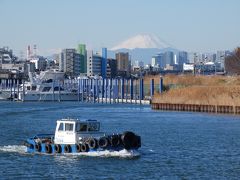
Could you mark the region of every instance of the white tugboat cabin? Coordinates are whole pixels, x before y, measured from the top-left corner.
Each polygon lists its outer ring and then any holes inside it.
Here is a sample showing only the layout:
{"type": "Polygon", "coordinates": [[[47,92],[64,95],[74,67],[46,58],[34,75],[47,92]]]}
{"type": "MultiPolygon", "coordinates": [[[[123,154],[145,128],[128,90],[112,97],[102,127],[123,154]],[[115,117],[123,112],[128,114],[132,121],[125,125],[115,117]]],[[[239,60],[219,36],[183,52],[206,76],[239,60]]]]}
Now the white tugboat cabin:
{"type": "Polygon", "coordinates": [[[54,143],[57,144],[75,144],[80,143],[83,139],[83,138],[91,136],[92,137],[98,137],[102,135],[104,133],[100,133],[100,123],[95,120],[80,121],[75,119],[63,119],[57,121],[57,126],[56,126],[54,143]]]}

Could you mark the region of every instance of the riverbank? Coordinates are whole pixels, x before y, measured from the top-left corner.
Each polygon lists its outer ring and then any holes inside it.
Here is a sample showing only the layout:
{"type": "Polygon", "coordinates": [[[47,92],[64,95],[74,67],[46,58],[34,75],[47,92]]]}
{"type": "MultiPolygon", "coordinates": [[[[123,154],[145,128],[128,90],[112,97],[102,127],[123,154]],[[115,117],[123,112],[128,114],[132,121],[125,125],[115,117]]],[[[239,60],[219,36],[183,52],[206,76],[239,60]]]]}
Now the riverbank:
{"type": "MultiPolygon", "coordinates": [[[[154,104],[168,104],[189,105],[198,105],[206,106],[221,107],[228,106],[233,108],[231,109],[235,109],[235,107],[240,106],[240,76],[202,76],[184,75],[182,76],[168,76],[164,77],[164,85],[167,90],[162,93],[163,94],[158,93],[154,95],[152,102],[154,104]]],[[[225,110],[231,113],[235,112],[235,110],[225,110]]],[[[176,108],[169,108],[169,110],[173,110],[176,108]]],[[[213,112],[218,112],[217,108],[213,112]]],[[[184,109],[183,107],[179,109],[184,109]]]]}

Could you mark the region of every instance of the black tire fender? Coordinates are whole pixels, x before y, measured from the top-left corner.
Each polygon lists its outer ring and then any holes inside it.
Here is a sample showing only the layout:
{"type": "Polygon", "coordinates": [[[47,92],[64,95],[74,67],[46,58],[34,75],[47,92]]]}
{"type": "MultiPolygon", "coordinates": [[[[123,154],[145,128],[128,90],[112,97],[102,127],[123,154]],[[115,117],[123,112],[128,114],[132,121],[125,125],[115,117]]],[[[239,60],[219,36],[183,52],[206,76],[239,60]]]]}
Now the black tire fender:
{"type": "Polygon", "coordinates": [[[125,149],[130,150],[128,149],[134,148],[134,147],[136,143],[136,136],[133,132],[127,131],[125,132],[121,135],[121,139],[123,143],[125,149]]]}
{"type": "Polygon", "coordinates": [[[47,153],[49,154],[52,153],[52,148],[51,144],[46,144],[45,147],[46,154],[47,153]]]}
{"type": "Polygon", "coordinates": [[[56,153],[61,153],[62,152],[62,148],[61,145],[57,144],[55,146],[54,144],[54,149],[56,153]]]}
{"type": "Polygon", "coordinates": [[[72,151],[71,145],[65,145],[64,148],[64,152],[67,153],[71,153],[72,151]]]}
{"type": "Polygon", "coordinates": [[[89,147],[88,144],[84,143],[82,144],[81,145],[81,152],[88,152],[89,151],[89,147]]]}
{"type": "Polygon", "coordinates": [[[120,140],[118,135],[112,135],[110,138],[110,142],[112,147],[116,147],[120,144],[120,140]]]}
{"type": "Polygon", "coordinates": [[[109,144],[109,139],[106,137],[102,137],[98,140],[98,144],[100,148],[107,148],[109,144]]]}
{"type": "Polygon", "coordinates": [[[76,144],[76,152],[81,152],[81,146],[83,145],[79,144],[76,144]]]}
{"type": "Polygon", "coordinates": [[[41,144],[42,143],[36,143],[35,145],[35,149],[37,152],[41,152],[42,149],[41,144]]]}
{"type": "Polygon", "coordinates": [[[92,149],[97,149],[98,147],[98,143],[97,139],[93,138],[91,138],[88,143],[89,148],[92,149]]]}

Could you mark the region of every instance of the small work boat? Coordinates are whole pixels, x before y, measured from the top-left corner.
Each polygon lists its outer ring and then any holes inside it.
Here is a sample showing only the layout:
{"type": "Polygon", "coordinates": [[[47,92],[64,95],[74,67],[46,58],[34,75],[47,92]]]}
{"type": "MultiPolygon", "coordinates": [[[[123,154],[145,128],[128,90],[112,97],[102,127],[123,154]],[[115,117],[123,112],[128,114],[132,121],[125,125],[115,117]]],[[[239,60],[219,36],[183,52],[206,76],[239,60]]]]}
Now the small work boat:
{"type": "Polygon", "coordinates": [[[107,150],[112,152],[126,150],[126,151],[137,150],[141,147],[141,137],[130,131],[128,131],[118,134],[107,134],[100,131],[100,123],[96,120],[91,120],[81,121],[77,119],[62,119],[57,121],[55,134],[40,134],[28,139],[23,143],[27,148],[27,152],[32,153],[62,154],[67,153],[80,153],[95,152],[99,152],[107,150]]]}

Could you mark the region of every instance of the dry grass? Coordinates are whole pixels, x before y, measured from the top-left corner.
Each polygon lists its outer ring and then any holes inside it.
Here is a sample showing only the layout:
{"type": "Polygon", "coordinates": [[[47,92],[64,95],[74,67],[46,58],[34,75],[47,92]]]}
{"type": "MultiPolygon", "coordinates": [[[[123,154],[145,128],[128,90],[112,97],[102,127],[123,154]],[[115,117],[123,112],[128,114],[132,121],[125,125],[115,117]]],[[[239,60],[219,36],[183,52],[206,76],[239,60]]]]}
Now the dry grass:
{"type": "MultiPolygon", "coordinates": [[[[167,76],[163,76],[164,84],[165,85],[173,84],[187,86],[195,86],[193,85],[199,86],[203,85],[204,86],[211,86],[228,85],[232,85],[237,86],[235,85],[240,85],[240,76],[207,76],[181,75],[165,75],[167,76]]],[[[148,84],[150,81],[150,79],[153,79],[158,83],[160,79],[160,76],[148,76],[143,80],[148,84]]]]}
{"type": "Polygon", "coordinates": [[[163,77],[165,85],[170,84],[182,85],[181,88],[172,89],[162,94],[156,94],[153,99],[153,102],[169,103],[190,104],[219,105],[240,105],[240,77],[236,76],[232,77],[218,76],[191,76],[193,75],[173,76],[171,75],[163,77]]]}

